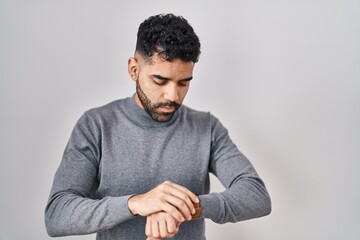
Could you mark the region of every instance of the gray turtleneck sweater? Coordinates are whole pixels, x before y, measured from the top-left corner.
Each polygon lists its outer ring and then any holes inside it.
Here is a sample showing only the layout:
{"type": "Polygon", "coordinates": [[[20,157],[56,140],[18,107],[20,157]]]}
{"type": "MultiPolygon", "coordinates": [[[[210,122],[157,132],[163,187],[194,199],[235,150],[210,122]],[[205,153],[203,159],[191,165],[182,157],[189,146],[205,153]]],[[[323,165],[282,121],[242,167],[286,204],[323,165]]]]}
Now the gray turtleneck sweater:
{"type": "Polygon", "coordinates": [[[124,239],[145,240],[145,217],[133,216],[128,209],[127,201],[130,196],[147,192],[165,180],[169,180],[186,187],[193,192],[200,195],[202,211],[199,219],[183,223],[174,239],[188,239],[201,240],[205,238],[204,218],[208,218],[217,223],[235,222],[267,215],[271,210],[270,199],[264,184],[247,158],[241,153],[230,139],[227,131],[217,119],[209,113],[195,111],[183,105],[168,123],[155,122],[145,111],[138,107],[133,96],[125,99],[115,101],[102,107],[90,110],[84,113],[75,126],[55,176],[45,214],[46,227],[50,236],[58,236],[97,233],[97,240],[124,239]],[[227,190],[219,193],[209,193],[209,172],[217,176],[227,190]]]}

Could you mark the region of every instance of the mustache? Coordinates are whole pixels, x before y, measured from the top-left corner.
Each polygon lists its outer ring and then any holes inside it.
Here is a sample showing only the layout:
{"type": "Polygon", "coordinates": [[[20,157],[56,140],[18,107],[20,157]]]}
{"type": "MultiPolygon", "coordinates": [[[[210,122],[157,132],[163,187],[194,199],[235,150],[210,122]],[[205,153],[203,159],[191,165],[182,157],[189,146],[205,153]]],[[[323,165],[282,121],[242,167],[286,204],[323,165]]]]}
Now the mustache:
{"type": "Polygon", "coordinates": [[[177,109],[182,105],[178,103],[173,101],[166,101],[168,102],[164,102],[158,103],[153,106],[154,108],[167,107],[175,107],[177,109]]]}

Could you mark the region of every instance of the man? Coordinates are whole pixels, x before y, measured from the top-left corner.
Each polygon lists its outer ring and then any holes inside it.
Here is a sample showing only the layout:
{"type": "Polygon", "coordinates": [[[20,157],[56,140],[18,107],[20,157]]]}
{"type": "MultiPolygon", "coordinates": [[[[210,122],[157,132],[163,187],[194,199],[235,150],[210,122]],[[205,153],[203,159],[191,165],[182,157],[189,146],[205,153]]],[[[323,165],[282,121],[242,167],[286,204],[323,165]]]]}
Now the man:
{"type": "Polygon", "coordinates": [[[209,113],[196,111],[181,105],[188,90],[193,76],[193,68],[200,54],[200,42],[193,29],[184,18],[169,14],[150,17],[139,26],[135,55],[128,60],[129,75],[136,83],[136,94],[131,97],[115,101],[104,106],[90,110],[84,113],[75,126],[56,174],[45,213],[46,228],[50,236],[58,236],[97,233],[97,240],[124,239],[160,239],[164,238],[185,239],[205,239],[204,219],[208,218],[217,223],[234,222],[267,215],[271,210],[270,198],[264,185],[251,164],[239,151],[218,119],[209,113]],[[223,193],[209,193],[209,171],[217,176],[226,188],[223,193]]]}

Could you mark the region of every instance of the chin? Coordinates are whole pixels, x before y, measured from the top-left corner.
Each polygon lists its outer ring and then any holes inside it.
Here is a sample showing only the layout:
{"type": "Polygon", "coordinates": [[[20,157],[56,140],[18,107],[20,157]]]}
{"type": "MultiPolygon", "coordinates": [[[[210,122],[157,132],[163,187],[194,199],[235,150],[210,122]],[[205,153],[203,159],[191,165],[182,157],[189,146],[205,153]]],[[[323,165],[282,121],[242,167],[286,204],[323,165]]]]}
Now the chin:
{"type": "Polygon", "coordinates": [[[167,122],[171,120],[174,114],[174,112],[170,113],[165,113],[157,114],[152,118],[155,120],[159,122],[167,122]]]}

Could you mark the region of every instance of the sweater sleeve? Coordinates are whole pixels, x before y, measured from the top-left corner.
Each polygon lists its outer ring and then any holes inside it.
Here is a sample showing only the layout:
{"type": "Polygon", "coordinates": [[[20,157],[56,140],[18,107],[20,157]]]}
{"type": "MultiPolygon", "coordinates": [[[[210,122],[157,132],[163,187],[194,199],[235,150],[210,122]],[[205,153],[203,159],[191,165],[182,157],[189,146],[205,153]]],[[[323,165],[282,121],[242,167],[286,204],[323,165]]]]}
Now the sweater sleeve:
{"type": "Polygon", "coordinates": [[[120,223],[134,217],[128,209],[127,201],[130,196],[112,197],[107,197],[100,199],[91,199],[92,191],[98,183],[97,176],[101,155],[101,133],[99,125],[85,113],[79,120],[75,126],[65,150],[61,163],[56,172],[49,198],[45,211],[45,223],[47,231],[50,236],[59,236],[89,234],[111,228],[120,223]]]}
{"type": "Polygon", "coordinates": [[[209,194],[201,195],[200,199],[202,207],[202,211],[200,217],[208,218],[217,223],[236,222],[268,215],[271,211],[271,203],[269,195],[262,180],[261,180],[250,161],[241,153],[229,137],[228,132],[218,119],[211,115],[212,143],[209,167],[211,172],[217,177],[227,190],[220,192],[214,192],[209,194]]]}

